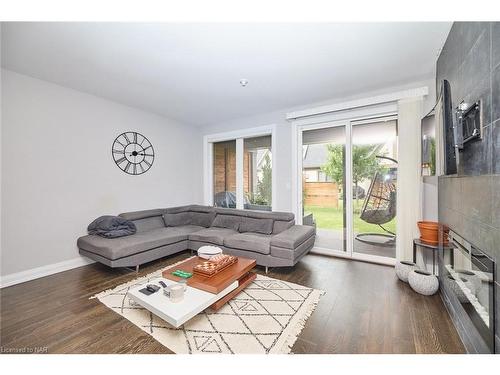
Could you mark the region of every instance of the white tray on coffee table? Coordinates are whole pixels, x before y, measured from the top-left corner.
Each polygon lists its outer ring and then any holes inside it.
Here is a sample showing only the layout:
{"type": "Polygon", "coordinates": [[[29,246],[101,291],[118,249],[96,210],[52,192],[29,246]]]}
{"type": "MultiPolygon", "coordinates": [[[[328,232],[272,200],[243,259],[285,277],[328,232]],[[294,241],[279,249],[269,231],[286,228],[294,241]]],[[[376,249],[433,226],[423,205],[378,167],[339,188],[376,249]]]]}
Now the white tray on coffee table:
{"type": "MultiPolygon", "coordinates": [[[[234,290],[239,286],[237,279],[218,294],[210,293],[193,287],[187,286],[183,300],[179,302],[171,302],[169,298],[163,294],[162,288],[157,292],[147,296],[138,290],[145,288],[146,284],[132,288],[128,292],[128,296],[137,303],[173,326],[177,328],[234,290]]],[[[176,284],[174,281],[163,278],[158,278],[148,283],[161,287],[158,282],[161,280],[168,286],[176,284]]]]}

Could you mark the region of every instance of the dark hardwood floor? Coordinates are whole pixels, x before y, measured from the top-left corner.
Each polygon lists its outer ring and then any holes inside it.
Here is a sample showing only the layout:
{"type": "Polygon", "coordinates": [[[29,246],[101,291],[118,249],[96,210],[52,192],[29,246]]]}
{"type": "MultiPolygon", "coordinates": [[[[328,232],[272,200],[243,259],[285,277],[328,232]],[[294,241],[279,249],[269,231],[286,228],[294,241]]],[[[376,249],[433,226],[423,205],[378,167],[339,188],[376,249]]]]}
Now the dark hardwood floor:
{"type": "MultiPolygon", "coordinates": [[[[315,255],[307,255],[295,268],[271,269],[268,276],[320,289],[326,291],[292,349],[293,353],[464,353],[464,348],[439,296],[425,297],[414,293],[407,285],[396,280],[393,268],[389,267],[315,255]]],[[[92,295],[136,278],[136,273],[124,270],[113,270],[98,263],[6,288],[1,290],[0,343],[3,348],[46,347],[49,353],[171,353],[150,336],[117,314],[107,308],[96,299],[88,300],[92,295]]],[[[141,267],[140,276],[188,257],[190,253],[186,252],[141,267]]],[[[259,266],[256,271],[263,274],[263,269],[259,266]]]]}

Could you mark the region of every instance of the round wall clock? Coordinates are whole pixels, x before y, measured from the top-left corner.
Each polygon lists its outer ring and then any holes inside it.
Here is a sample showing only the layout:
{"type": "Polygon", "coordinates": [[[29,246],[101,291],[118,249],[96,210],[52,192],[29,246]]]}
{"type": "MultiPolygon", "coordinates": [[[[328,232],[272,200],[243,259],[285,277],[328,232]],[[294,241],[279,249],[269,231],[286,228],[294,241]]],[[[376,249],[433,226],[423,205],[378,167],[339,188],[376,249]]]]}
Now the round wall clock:
{"type": "Polygon", "coordinates": [[[112,152],[113,158],[117,166],[127,174],[135,175],[139,175],[144,173],[150,169],[154,161],[154,150],[152,145],[146,137],[136,132],[126,132],[119,135],[114,141],[112,147],[112,152]]]}

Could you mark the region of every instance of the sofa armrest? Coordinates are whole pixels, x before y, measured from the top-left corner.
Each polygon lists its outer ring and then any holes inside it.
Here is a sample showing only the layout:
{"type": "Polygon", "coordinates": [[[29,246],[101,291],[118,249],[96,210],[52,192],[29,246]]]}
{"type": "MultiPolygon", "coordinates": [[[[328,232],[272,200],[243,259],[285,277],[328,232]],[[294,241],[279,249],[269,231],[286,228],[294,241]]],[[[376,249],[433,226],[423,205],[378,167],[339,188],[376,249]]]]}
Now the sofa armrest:
{"type": "Polygon", "coordinates": [[[288,229],[272,237],[271,242],[271,246],[274,246],[289,249],[294,249],[311,237],[315,235],[315,228],[310,226],[298,225],[294,225],[288,229]]]}

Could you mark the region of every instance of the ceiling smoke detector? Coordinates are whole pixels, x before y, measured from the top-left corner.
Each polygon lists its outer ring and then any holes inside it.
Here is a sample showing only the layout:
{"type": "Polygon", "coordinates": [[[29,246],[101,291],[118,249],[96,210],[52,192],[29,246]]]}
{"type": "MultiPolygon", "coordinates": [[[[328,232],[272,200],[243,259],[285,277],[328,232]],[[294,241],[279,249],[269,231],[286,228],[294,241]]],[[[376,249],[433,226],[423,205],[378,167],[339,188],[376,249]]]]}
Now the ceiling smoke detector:
{"type": "Polygon", "coordinates": [[[240,79],[240,81],[239,81],[241,86],[244,87],[246,87],[247,83],[248,85],[248,80],[246,79],[240,79]]]}

